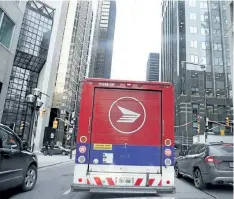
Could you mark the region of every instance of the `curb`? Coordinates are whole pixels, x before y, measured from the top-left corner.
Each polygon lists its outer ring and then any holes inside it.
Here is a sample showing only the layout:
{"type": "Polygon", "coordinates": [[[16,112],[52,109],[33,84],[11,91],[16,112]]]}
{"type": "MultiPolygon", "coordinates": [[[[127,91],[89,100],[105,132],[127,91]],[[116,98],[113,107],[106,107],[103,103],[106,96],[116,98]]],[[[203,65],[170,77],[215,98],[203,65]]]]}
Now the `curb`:
{"type": "Polygon", "coordinates": [[[38,169],[40,169],[54,166],[66,163],[74,162],[74,160],[69,160],[71,161],[67,161],[56,163],[43,166],[39,166],[38,169]]]}

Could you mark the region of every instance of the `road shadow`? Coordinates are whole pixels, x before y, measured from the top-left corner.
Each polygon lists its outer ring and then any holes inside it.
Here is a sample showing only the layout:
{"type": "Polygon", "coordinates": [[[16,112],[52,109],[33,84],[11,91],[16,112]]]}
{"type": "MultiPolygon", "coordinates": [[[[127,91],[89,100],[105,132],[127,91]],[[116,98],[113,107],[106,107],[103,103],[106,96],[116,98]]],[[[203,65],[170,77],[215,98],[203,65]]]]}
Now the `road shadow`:
{"type": "Polygon", "coordinates": [[[5,191],[1,192],[0,193],[0,199],[9,199],[14,196],[22,192],[20,188],[11,188],[13,189],[9,189],[5,191]]]}
{"type": "MultiPolygon", "coordinates": [[[[214,185],[208,184],[205,190],[210,191],[216,191],[220,190],[228,192],[231,192],[229,191],[233,192],[233,185],[214,185]]],[[[191,184],[189,185],[196,187],[194,186],[194,182],[191,178],[185,177],[184,177],[180,179],[189,184],[191,184]]]]}
{"type": "Polygon", "coordinates": [[[137,198],[135,199],[140,198],[138,199],[146,198],[148,199],[157,197],[160,195],[156,194],[125,194],[127,193],[119,194],[105,194],[99,193],[101,194],[93,194],[92,199],[130,199],[137,198]]]}

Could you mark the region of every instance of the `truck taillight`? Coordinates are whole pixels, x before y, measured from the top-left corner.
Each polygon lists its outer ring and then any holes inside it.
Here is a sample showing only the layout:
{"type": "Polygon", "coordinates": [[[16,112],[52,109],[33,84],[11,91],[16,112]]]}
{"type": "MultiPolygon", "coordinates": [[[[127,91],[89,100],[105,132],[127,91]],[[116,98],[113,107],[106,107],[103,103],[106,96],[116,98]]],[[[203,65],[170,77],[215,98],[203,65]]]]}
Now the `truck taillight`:
{"type": "Polygon", "coordinates": [[[218,164],[222,162],[223,161],[215,159],[213,156],[208,156],[206,157],[205,158],[205,162],[208,163],[213,163],[218,164]]]}
{"type": "Polygon", "coordinates": [[[80,142],[83,143],[87,142],[87,137],[85,136],[81,136],[80,138],[80,142]]]}
{"type": "Polygon", "coordinates": [[[172,143],[170,139],[166,139],[165,142],[166,147],[167,146],[171,146],[172,143]]]}

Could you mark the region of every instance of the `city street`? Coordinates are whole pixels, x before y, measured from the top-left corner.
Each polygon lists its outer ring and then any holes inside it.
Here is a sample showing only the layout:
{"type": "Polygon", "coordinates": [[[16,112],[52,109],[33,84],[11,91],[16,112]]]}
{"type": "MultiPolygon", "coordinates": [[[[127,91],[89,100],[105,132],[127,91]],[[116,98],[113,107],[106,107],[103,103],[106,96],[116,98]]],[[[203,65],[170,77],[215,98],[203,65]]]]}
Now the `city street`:
{"type": "Polygon", "coordinates": [[[31,192],[23,193],[19,193],[19,190],[15,189],[3,193],[0,196],[1,199],[37,199],[41,198],[48,199],[107,199],[111,198],[112,199],[117,198],[121,199],[126,198],[130,199],[133,198],[146,199],[161,198],[170,199],[174,198],[179,199],[210,199],[214,198],[221,199],[232,199],[233,189],[232,187],[220,187],[216,186],[208,189],[203,192],[194,188],[191,180],[185,179],[180,180],[176,179],[176,194],[172,195],[146,196],[140,196],[106,195],[92,195],[88,193],[72,193],[69,191],[70,185],[72,181],[73,175],[73,171],[74,163],[68,162],[53,166],[39,169],[38,181],[35,187],[31,192]]]}

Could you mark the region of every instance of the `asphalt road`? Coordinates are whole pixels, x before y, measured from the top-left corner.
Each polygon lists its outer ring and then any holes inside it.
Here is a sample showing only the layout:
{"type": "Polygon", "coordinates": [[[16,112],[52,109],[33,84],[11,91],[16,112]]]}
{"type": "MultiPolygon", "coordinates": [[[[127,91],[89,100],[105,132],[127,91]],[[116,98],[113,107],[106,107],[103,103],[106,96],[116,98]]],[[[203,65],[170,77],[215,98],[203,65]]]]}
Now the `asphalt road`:
{"type": "Polygon", "coordinates": [[[233,187],[221,187],[217,186],[209,188],[203,192],[194,188],[192,181],[188,179],[181,179],[183,180],[176,179],[176,193],[172,195],[167,195],[149,196],[143,195],[139,196],[133,195],[129,196],[119,195],[106,195],[102,194],[94,195],[87,193],[82,192],[80,193],[72,193],[69,191],[73,176],[73,171],[74,163],[67,163],[55,166],[41,169],[39,171],[38,179],[37,183],[35,187],[31,192],[21,193],[16,189],[10,190],[6,192],[0,194],[0,199],[39,199],[43,198],[44,199],[131,199],[135,198],[140,199],[154,199],[158,198],[165,199],[215,199],[213,198],[222,199],[233,199],[233,187]]]}

